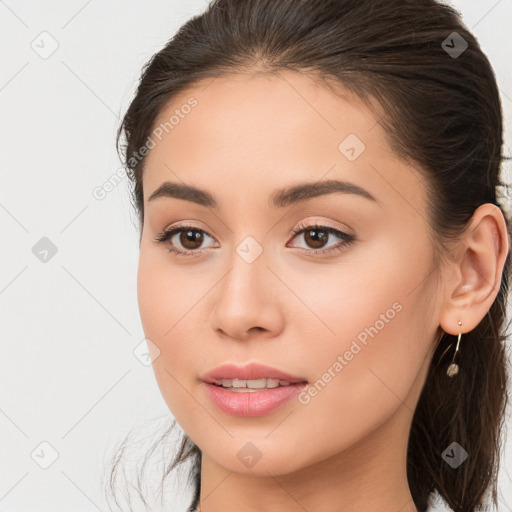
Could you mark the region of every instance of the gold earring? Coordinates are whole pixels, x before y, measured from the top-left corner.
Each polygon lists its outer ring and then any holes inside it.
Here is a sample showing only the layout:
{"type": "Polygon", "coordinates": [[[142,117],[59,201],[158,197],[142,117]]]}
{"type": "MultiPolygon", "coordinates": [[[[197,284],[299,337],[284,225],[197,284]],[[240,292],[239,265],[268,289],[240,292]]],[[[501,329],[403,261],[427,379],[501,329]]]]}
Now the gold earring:
{"type": "Polygon", "coordinates": [[[454,361],[459,349],[459,346],[462,334],[461,329],[462,322],[460,320],[458,323],[460,330],[458,337],[456,348],[451,363],[447,369],[447,374],[449,377],[453,377],[454,375],[458,374],[459,370],[459,365],[456,363],[454,361]]]}

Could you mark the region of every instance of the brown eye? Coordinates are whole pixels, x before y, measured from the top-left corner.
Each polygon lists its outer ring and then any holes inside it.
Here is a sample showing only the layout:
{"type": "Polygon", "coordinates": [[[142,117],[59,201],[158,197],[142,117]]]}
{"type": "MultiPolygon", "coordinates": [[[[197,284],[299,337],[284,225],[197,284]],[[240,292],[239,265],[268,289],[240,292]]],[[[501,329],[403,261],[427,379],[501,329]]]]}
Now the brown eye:
{"type": "Polygon", "coordinates": [[[310,254],[322,254],[331,253],[344,250],[355,242],[355,236],[349,234],[330,226],[324,226],[316,224],[312,225],[302,224],[292,231],[293,237],[306,244],[307,247],[297,247],[303,252],[310,254]],[[338,244],[328,246],[329,241],[335,241],[337,237],[338,244]]]}
{"type": "Polygon", "coordinates": [[[203,232],[199,230],[194,230],[190,229],[188,230],[184,230],[180,231],[179,240],[180,243],[185,249],[190,250],[198,249],[202,245],[204,237],[203,232]]]}
{"type": "Polygon", "coordinates": [[[168,251],[177,256],[196,256],[202,254],[206,249],[202,245],[206,238],[210,238],[214,240],[210,234],[202,229],[194,226],[183,225],[166,229],[155,238],[155,242],[163,245],[167,247],[168,251]]]}
{"type": "Polygon", "coordinates": [[[309,229],[304,231],[304,239],[309,246],[314,249],[318,249],[323,248],[324,244],[328,241],[328,233],[318,228],[314,229],[309,229]]]}

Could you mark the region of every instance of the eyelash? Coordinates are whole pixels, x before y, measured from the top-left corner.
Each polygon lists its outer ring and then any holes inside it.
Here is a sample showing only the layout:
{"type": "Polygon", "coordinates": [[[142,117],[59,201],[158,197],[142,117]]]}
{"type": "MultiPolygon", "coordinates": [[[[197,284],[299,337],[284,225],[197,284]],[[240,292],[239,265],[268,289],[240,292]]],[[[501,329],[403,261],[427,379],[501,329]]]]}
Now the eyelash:
{"type": "MultiPolygon", "coordinates": [[[[299,248],[304,254],[321,254],[344,251],[356,241],[354,236],[332,227],[316,224],[301,224],[291,231],[289,235],[293,235],[292,239],[302,233],[309,231],[320,231],[337,236],[342,239],[344,243],[340,245],[326,249],[309,249],[299,248]]],[[[208,232],[195,226],[189,225],[182,225],[173,227],[163,231],[154,239],[157,244],[164,244],[176,234],[185,231],[189,230],[205,234],[211,238],[213,238],[208,232]]],[[[179,257],[194,257],[206,252],[200,249],[184,251],[176,249],[174,245],[168,246],[168,251],[179,257]]]]}

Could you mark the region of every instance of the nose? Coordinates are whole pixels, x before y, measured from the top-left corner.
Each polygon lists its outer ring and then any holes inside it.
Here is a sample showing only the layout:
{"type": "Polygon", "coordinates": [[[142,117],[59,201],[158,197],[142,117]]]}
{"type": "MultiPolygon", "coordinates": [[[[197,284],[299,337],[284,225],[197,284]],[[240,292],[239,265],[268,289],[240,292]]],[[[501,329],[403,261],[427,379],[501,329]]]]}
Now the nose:
{"type": "Polygon", "coordinates": [[[216,293],[213,299],[212,328],[222,336],[240,340],[247,340],[257,337],[271,338],[279,335],[283,327],[284,314],[282,301],[285,291],[283,285],[267,267],[269,263],[265,250],[253,261],[247,260],[235,252],[230,260],[231,268],[216,287],[216,293]]]}

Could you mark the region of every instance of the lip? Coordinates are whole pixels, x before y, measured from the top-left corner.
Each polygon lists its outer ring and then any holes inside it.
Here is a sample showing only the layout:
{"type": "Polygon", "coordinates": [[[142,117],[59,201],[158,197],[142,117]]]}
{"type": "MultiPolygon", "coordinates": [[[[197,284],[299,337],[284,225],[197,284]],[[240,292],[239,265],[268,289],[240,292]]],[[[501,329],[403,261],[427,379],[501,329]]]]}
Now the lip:
{"type": "Polygon", "coordinates": [[[231,364],[224,364],[205,374],[202,378],[206,393],[210,400],[223,412],[232,416],[247,417],[262,416],[271,412],[286,403],[301,392],[308,384],[305,378],[294,376],[275,368],[257,363],[251,363],[241,367],[231,364]],[[217,379],[230,379],[253,380],[267,378],[284,380],[290,383],[289,385],[266,389],[250,391],[231,391],[215,384],[217,379]]]}
{"type": "Polygon", "coordinates": [[[231,416],[246,417],[254,417],[266,415],[283,405],[296,396],[307,386],[307,383],[301,383],[291,384],[287,386],[255,391],[232,391],[213,384],[202,382],[205,387],[206,393],[210,400],[223,412],[231,416]]]}
{"type": "Polygon", "coordinates": [[[307,382],[307,379],[291,375],[276,368],[258,363],[250,363],[243,366],[238,366],[234,364],[228,363],[220,366],[205,374],[201,378],[205,383],[214,384],[217,379],[229,379],[252,380],[266,378],[284,380],[294,384],[307,382]]]}

